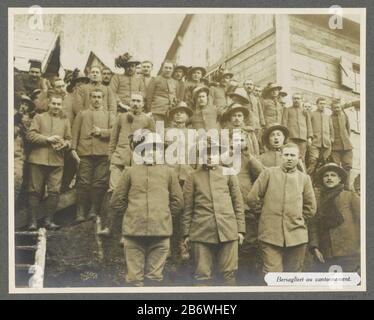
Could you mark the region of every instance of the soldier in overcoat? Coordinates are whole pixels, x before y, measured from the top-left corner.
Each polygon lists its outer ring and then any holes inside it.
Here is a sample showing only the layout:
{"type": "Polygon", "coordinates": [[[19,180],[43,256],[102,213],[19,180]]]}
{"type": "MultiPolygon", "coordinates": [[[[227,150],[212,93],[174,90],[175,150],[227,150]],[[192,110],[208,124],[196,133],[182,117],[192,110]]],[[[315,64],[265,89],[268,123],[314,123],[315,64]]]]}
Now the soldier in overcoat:
{"type": "Polygon", "coordinates": [[[318,204],[317,214],[313,219],[310,228],[310,238],[309,249],[316,258],[324,272],[328,272],[330,267],[334,265],[342,266],[343,272],[352,272],[359,271],[360,266],[360,197],[356,192],[344,190],[344,185],[347,178],[347,174],[344,169],[334,163],[329,163],[321,167],[317,173],[316,178],[317,183],[322,187],[318,204]]]}
{"type": "Polygon", "coordinates": [[[284,108],[282,118],[282,125],[288,128],[289,132],[289,140],[295,143],[299,146],[300,156],[305,164],[305,157],[308,144],[309,146],[312,142],[313,132],[310,116],[310,113],[303,108],[303,99],[300,93],[295,93],[292,97],[293,101],[293,105],[288,108],[284,108]]]}
{"type": "Polygon", "coordinates": [[[313,138],[312,143],[309,147],[309,158],[307,172],[310,176],[314,175],[318,162],[321,162],[321,165],[325,164],[331,153],[331,147],[334,140],[334,130],[331,118],[325,111],[326,99],[321,97],[316,100],[317,109],[318,110],[311,112],[311,122],[313,133],[313,138]]]}
{"type": "Polygon", "coordinates": [[[273,272],[302,272],[308,240],[308,233],[307,222],[315,215],[316,209],[316,200],[310,177],[296,169],[299,159],[299,151],[296,144],[290,143],[282,147],[282,165],[278,167],[273,167],[263,170],[253,186],[247,197],[248,205],[252,206],[257,204],[259,200],[263,201],[262,211],[259,220],[258,238],[261,246],[264,273],[273,272]]]}
{"type": "Polygon", "coordinates": [[[103,105],[104,93],[99,87],[91,91],[91,104],[89,108],[78,113],[74,121],[72,133],[72,155],[79,164],[77,175],[77,212],[76,221],[81,222],[85,220],[87,212],[90,208],[89,218],[95,218],[100,212],[103,198],[108,188],[109,170],[108,151],[109,153],[109,141],[114,119],[114,114],[104,109],[103,105]]]}
{"type": "Polygon", "coordinates": [[[28,195],[28,203],[30,211],[30,222],[29,229],[34,230],[37,228],[37,224],[38,212],[40,208],[40,202],[46,184],[48,196],[44,203],[44,209],[46,217],[46,227],[51,230],[60,228],[53,221],[59,198],[64,164],[64,152],[70,148],[71,144],[71,129],[69,121],[62,110],[62,97],[57,95],[51,95],[49,98],[49,108],[48,112],[36,115],[33,119],[29,130],[26,136],[30,146],[30,153],[28,158],[29,168],[28,195]]]}
{"type": "Polygon", "coordinates": [[[224,168],[218,165],[219,149],[218,144],[207,144],[205,164],[201,166],[194,172],[188,176],[184,186],[184,193],[185,207],[181,222],[182,234],[185,246],[191,242],[194,262],[194,285],[212,285],[214,268],[216,264],[224,285],[235,285],[238,266],[238,246],[244,239],[245,225],[243,201],[237,177],[233,175],[223,175],[224,168]]]}
{"type": "Polygon", "coordinates": [[[352,168],[353,162],[353,146],[350,137],[351,132],[350,125],[348,117],[342,108],[343,105],[341,99],[335,99],[332,103],[331,107],[332,109],[332,113],[331,118],[333,126],[334,136],[332,147],[331,157],[333,162],[339,165],[344,169],[347,174],[347,178],[345,182],[345,188],[348,189],[350,188],[350,173],[352,168]]]}
{"type": "Polygon", "coordinates": [[[156,133],[149,133],[144,137],[144,141],[134,143],[134,153],[138,154],[142,162],[133,166],[122,174],[111,200],[112,209],[123,211],[123,218],[122,233],[124,237],[124,247],[127,267],[126,280],[131,286],[141,286],[145,285],[156,286],[162,285],[163,277],[163,272],[170,249],[170,238],[173,233],[173,217],[180,215],[183,208],[183,194],[174,170],[166,165],[157,163],[157,152],[163,152],[164,143],[156,133]]]}

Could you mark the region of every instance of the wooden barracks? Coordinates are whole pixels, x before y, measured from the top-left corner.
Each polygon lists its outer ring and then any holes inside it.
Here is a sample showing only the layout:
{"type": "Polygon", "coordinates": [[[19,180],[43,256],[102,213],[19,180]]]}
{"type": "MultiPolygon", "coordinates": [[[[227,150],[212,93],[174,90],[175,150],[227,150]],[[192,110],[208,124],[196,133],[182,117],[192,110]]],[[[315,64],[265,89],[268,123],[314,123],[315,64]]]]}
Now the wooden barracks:
{"type": "MultiPolygon", "coordinates": [[[[262,86],[275,81],[281,84],[288,94],[289,104],[293,92],[300,92],[304,95],[304,99],[314,104],[318,96],[322,96],[330,100],[336,97],[342,97],[347,103],[360,100],[360,25],[356,19],[352,20],[343,18],[343,29],[330,29],[329,24],[330,15],[248,14],[188,14],[184,19],[165,57],[183,65],[199,65],[208,66],[209,73],[213,72],[223,64],[235,75],[235,79],[241,84],[245,79],[250,79],[262,86]]],[[[350,107],[345,110],[350,119],[354,149],[354,171],[358,172],[359,168],[360,142],[360,115],[359,108],[350,107]]]]}

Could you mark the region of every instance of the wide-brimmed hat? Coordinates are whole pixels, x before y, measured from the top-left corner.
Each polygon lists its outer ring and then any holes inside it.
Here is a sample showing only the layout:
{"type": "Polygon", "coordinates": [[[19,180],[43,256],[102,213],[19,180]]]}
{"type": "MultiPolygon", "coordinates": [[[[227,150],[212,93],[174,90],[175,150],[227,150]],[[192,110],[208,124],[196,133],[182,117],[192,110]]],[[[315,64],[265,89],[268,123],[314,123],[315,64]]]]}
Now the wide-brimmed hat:
{"type": "Polygon", "coordinates": [[[29,62],[30,68],[36,68],[41,70],[42,68],[42,63],[40,60],[32,59],[31,59],[27,62],[29,62]]]}
{"type": "Polygon", "coordinates": [[[240,100],[240,102],[238,103],[247,104],[249,103],[248,95],[244,88],[236,88],[234,91],[227,94],[230,98],[234,100],[236,98],[240,100]]]}
{"type": "Polygon", "coordinates": [[[75,69],[72,74],[71,81],[72,86],[78,82],[88,82],[90,81],[89,77],[84,74],[84,72],[78,69],[75,69]]]}
{"type": "Polygon", "coordinates": [[[207,72],[205,68],[200,66],[194,66],[190,68],[188,72],[188,76],[191,77],[193,72],[196,70],[201,70],[202,74],[202,77],[206,77],[205,76],[207,72]]]}
{"type": "Polygon", "coordinates": [[[280,91],[282,90],[282,86],[281,86],[276,83],[269,83],[263,90],[263,96],[264,96],[268,95],[271,91],[276,89],[280,91]]]}
{"type": "Polygon", "coordinates": [[[223,70],[225,71],[222,71],[218,77],[218,80],[222,80],[222,78],[226,77],[224,76],[229,76],[231,78],[235,77],[233,76],[235,75],[227,70],[223,70]]]}
{"type": "Polygon", "coordinates": [[[316,181],[318,184],[322,184],[322,179],[324,174],[329,171],[333,171],[337,173],[340,176],[342,185],[343,183],[344,185],[347,179],[347,172],[341,167],[338,164],[334,163],[328,163],[324,165],[317,171],[316,176],[316,181]]]}
{"type": "Polygon", "coordinates": [[[66,75],[65,80],[68,84],[66,88],[68,92],[70,92],[71,93],[74,87],[78,82],[89,83],[90,79],[79,69],[77,68],[70,73],[66,75]]]}
{"type": "Polygon", "coordinates": [[[247,118],[249,115],[249,110],[242,105],[238,103],[233,103],[223,115],[223,119],[225,120],[229,120],[232,114],[236,112],[242,112],[244,116],[244,118],[247,118]]]}
{"type": "Polygon", "coordinates": [[[268,145],[269,141],[269,137],[272,131],[278,130],[282,131],[285,137],[285,141],[287,140],[289,135],[289,131],[287,127],[280,125],[276,124],[266,129],[263,133],[262,138],[262,142],[264,145],[268,145]]]}
{"type": "Polygon", "coordinates": [[[138,134],[129,135],[130,145],[133,150],[138,146],[141,144],[145,147],[151,145],[164,146],[165,144],[163,140],[159,134],[158,133],[146,131],[147,132],[142,132],[138,134]]]}
{"type": "Polygon", "coordinates": [[[174,68],[174,72],[179,69],[183,70],[183,73],[186,74],[188,73],[188,67],[187,67],[183,65],[178,65],[174,68]]]}
{"type": "Polygon", "coordinates": [[[34,102],[32,100],[29,96],[25,95],[21,95],[19,101],[20,102],[26,103],[27,104],[31,106],[35,106],[34,102]]]}
{"type": "Polygon", "coordinates": [[[127,104],[125,103],[117,103],[117,107],[118,107],[126,111],[130,111],[128,110],[132,108],[127,104]]]}
{"type": "Polygon", "coordinates": [[[173,119],[172,118],[176,112],[182,110],[186,112],[189,117],[191,117],[193,113],[193,110],[189,107],[188,106],[186,102],[182,101],[180,101],[175,107],[171,108],[168,112],[168,118],[171,119],[173,119]]]}
{"type": "Polygon", "coordinates": [[[32,91],[29,95],[30,99],[33,101],[35,101],[38,97],[43,91],[40,89],[36,89],[32,91]]]}
{"type": "Polygon", "coordinates": [[[127,66],[135,64],[137,66],[141,64],[141,62],[132,58],[123,65],[126,66],[127,66]]]}
{"type": "Polygon", "coordinates": [[[119,68],[124,68],[128,66],[133,64],[137,65],[141,64],[141,62],[137,60],[134,59],[130,53],[127,52],[122,55],[116,58],[115,61],[115,66],[119,68]]]}
{"type": "Polygon", "coordinates": [[[89,83],[88,82],[90,81],[89,77],[86,76],[83,72],[79,72],[78,76],[74,79],[74,83],[81,82],[89,83]]]}
{"type": "Polygon", "coordinates": [[[193,96],[193,100],[195,100],[197,95],[201,92],[203,91],[207,93],[208,96],[210,91],[208,87],[204,86],[199,86],[195,88],[192,93],[193,96]]]}
{"type": "Polygon", "coordinates": [[[36,108],[35,104],[29,96],[25,95],[20,95],[22,96],[16,96],[15,102],[17,107],[22,103],[26,104],[28,107],[28,112],[32,112],[36,108]]]}

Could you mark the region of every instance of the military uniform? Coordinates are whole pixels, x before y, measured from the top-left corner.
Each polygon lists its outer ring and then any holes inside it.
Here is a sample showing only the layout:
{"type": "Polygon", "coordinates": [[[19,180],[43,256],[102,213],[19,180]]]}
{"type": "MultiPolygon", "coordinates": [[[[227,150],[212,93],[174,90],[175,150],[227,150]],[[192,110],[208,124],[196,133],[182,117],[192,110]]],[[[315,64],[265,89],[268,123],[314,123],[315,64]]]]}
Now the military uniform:
{"type": "Polygon", "coordinates": [[[24,163],[26,159],[24,147],[24,142],[21,135],[20,130],[21,130],[19,127],[15,126],[14,145],[14,188],[15,194],[14,198],[16,203],[21,192],[23,181],[23,179],[24,163]]]}
{"type": "Polygon", "coordinates": [[[263,205],[261,214],[259,220],[258,238],[261,244],[263,260],[263,272],[302,272],[308,238],[307,221],[314,216],[316,209],[316,202],[314,192],[310,178],[305,174],[299,171],[295,168],[288,170],[283,167],[274,167],[265,169],[256,181],[248,195],[248,202],[249,206],[257,205],[258,201],[263,200],[263,205]]]}
{"type": "Polygon", "coordinates": [[[43,91],[47,91],[48,87],[47,80],[41,77],[38,80],[34,81],[29,74],[20,74],[15,77],[15,92],[17,96],[26,95],[30,97],[33,92],[38,89],[42,90],[43,91]]]}
{"type": "Polygon", "coordinates": [[[152,79],[147,89],[147,93],[146,97],[147,103],[147,110],[153,114],[155,122],[159,120],[166,122],[166,114],[168,110],[172,107],[175,102],[177,98],[177,90],[178,84],[176,80],[172,78],[166,78],[162,76],[158,76],[152,79]]]}
{"type": "Polygon", "coordinates": [[[77,187],[78,219],[84,219],[85,213],[87,209],[89,201],[89,193],[91,193],[92,207],[92,213],[98,214],[100,210],[103,197],[107,189],[109,174],[109,168],[108,153],[109,141],[111,130],[114,120],[114,115],[103,108],[95,109],[91,106],[90,108],[80,112],[77,116],[74,121],[72,133],[73,137],[72,145],[72,149],[76,151],[81,160],[80,161],[77,177],[77,187]],[[101,136],[94,136],[91,134],[93,125],[101,129],[101,136]]]}
{"type": "Polygon", "coordinates": [[[257,139],[257,137],[252,127],[247,126],[239,127],[235,127],[230,124],[226,128],[231,130],[236,129],[241,129],[241,134],[244,135],[247,141],[248,146],[248,151],[251,155],[258,156],[260,155],[259,143],[257,139]]]}
{"type": "Polygon", "coordinates": [[[259,157],[260,162],[266,167],[273,167],[281,165],[282,161],[282,153],[280,149],[278,150],[268,150],[261,154],[259,157]]]}
{"type": "MultiPolygon", "coordinates": [[[[188,154],[190,150],[188,148],[188,128],[184,126],[182,127],[178,127],[174,126],[176,127],[167,128],[165,134],[165,143],[167,147],[173,144],[173,148],[176,143],[179,144],[179,148],[184,147],[184,163],[180,163],[178,157],[178,162],[174,164],[170,164],[168,165],[174,169],[180,183],[183,188],[183,186],[185,181],[190,173],[194,170],[192,166],[188,164],[188,154]],[[176,138],[170,134],[171,132],[179,134],[177,138],[176,138]],[[184,144],[181,143],[184,142],[184,144]]],[[[178,154],[174,151],[173,155],[175,158],[178,154]]]]}
{"type": "Polygon", "coordinates": [[[238,266],[238,233],[245,233],[245,223],[243,207],[243,201],[237,177],[223,175],[223,168],[219,166],[209,167],[204,165],[188,176],[184,186],[184,191],[185,207],[181,223],[182,231],[182,235],[189,238],[192,244],[195,264],[194,278],[196,283],[205,285],[210,284],[213,274],[214,259],[216,256],[219,271],[223,278],[225,285],[235,285],[235,276],[238,266]]]}
{"type": "Polygon", "coordinates": [[[252,155],[247,151],[241,151],[241,167],[240,171],[237,175],[244,203],[244,207],[246,228],[245,238],[243,243],[239,249],[239,274],[243,281],[248,281],[248,273],[252,276],[256,274],[261,265],[259,258],[258,243],[257,239],[258,235],[258,209],[249,208],[246,199],[254,183],[264,168],[262,164],[252,155]]]}
{"type": "Polygon", "coordinates": [[[110,87],[116,98],[116,103],[121,102],[126,105],[130,105],[131,99],[131,94],[133,93],[140,92],[145,97],[145,89],[144,84],[142,80],[139,76],[135,75],[131,76],[124,75],[114,74],[111,80],[110,87]]]}
{"type": "Polygon", "coordinates": [[[180,80],[176,80],[177,82],[177,99],[180,100],[184,101],[184,99],[186,91],[186,82],[182,79],[180,80]]]}
{"type": "Polygon", "coordinates": [[[122,114],[118,114],[113,126],[110,138],[109,148],[110,174],[109,188],[112,192],[117,184],[123,170],[127,167],[131,167],[132,149],[131,151],[129,136],[139,129],[147,129],[151,131],[155,131],[155,125],[153,119],[145,115],[144,113],[137,115],[130,113],[124,113],[122,114]]]}
{"type": "Polygon", "coordinates": [[[260,132],[263,127],[265,127],[265,120],[261,103],[259,98],[254,95],[253,93],[249,93],[248,95],[249,101],[250,120],[251,121],[247,123],[252,126],[255,131],[256,136],[258,141],[260,141],[260,132]]]}
{"type": "Polygon", "coordinates": [[[46,139],[51,136],[57,135],[70,145],[71,139],[71,130],[69,121],[61,112],[60,116],[54,116],[49,112],[34,116],[30,128],[27,134],[27,139],[30,145],[30,153],[28,158],[29,170],[28,197],[32,223],[36,224],[37,212],[40,200],[43,193],[43,189],[46,183],[48,191],[48,197],[45,203],[45,209],[47,217],[47,224],[52,223],[54,213],[55,213],[59,197],[63,172],[64,160],[64,150],[56,151],[53,147],[46,139]]]}
{"type": "Polygon", "coordinates": [[[72,127],[74,120],[79,111],[78,108],[79,105],[82,105],[82,100],[81,102],[82,97],[80,93],[77,89],[75,89],[70,93],[69,93],[64,97],[63,106],[63,110],[65,114],[69,120],[72,127]]]}
{"type": "Polygon", "coordinates": [[[293,107],[295,106],[283,109],[282,121],[282,125],[288,128],[289,132],[289,139],[295,143],[299,146],[300,154],[301,160],[302,158],[305,164],[305,159],[307,144],[307,140],[313,137],[313,131],[310,118],[310,114],[301,107],[293,107]]]}
{"type": "Polygon", "coordinates": [[[325,162],[331,154],[331,150],[332,142],[334,138],[334,130],[332,122],[331,117],[323,112],[318,110],[311,113],[311,121],[313,132],[313,140],[311,145],[309,149],[309,165],[307,171],[309,175],[313,174],[316,168],[317,162],[321,156],[324,162],[325,162]]]}
{"type": "Polygon", "coordinates": [[[90,105],[91,101],[90,95],[93,89],[98,89],[102,90],[104,94],[103,99],[103,105],[104,109],[116,114],[117,110],[117,103],[116,98],[111,88],[100,83],[97,84],[91,83],[85,84],[78,90],[81,98],[77,100],[73,106],[75,115],[79,113],[80,111],[88,109],[90,105]]]}
{"type": "Polygon", "coordinates": [[[354,272],[358,270],[360,266],[360,199],[358,195],[351,191],[347,191],[343,190],[334,200],[337,211],[343,216],[343,221],[340,225],[332,227],[328,226],[322,214],[318,211],[310,226],[310,241],[309,245],[310,249],[317,248],[321,251],[326,261],[327,260],[324,271],[327,272],[329,267],[339,260],[346,263],[340,264],[345,272],[354,272]]]}
{"type": "Polygon", "coordinates": [[[331,154],[333,162],[337,164],[342,166],[345,171],[347,172],[348,176],[346,183],[346,187],[349,188],[350,178],[350,172],[352,168],[353,160],[353,148],[352,144],[350,140],[350,127],[349,120],[346,114],[342,111],[337,114],[332,114],[331,117],[333,126],[334,136],[334,140],[332,146],[332,152],[331,154]]]}
{"type": "Polygon", "coordinates": [[[122,175],[111,199],[111,205],[114,210],[123,210],[124,214],[123,220],[122,233],[125,238],[124,247],[126,254],[126,262],[127,268],[126,281],[135,286],[142,286],[146,280],[151,284],[160,285],[163,279],[163,271],[170,248],[170,237],[173,233],[172,226],[172,215],[178,216],[183,208],[183,195],[176,176],[172,169],[164,165],[142,165],[133,166],[122,175]]]}
{"type": "Polygon", "coordinates": [[[182,100],[186,102],[188,105],[188,106],[192,108],[194,106],[193,91],[198,87],[203,87],[204,85],[204,83],[202,81],[198,82],[186,81],[185,84],[184,96],[182,100]]]}
{"type": "Polygon", "coordinates": [[[222,115],[225,112],[229,104],[229,100],[226,94],[226,88],[222,86],[216,86],[210,88],[210,98],[212,102],[212,103],[219,111],[222,115]]]}
{"type": "Polygon", "coordinates": [[[149,85],[151,80],[155,78],[151,76],[149,76],[147,77],[143,75],[141,75],[140,78],[142,79],[145,90],[147,90],[148,86],[149,85]]]}
{"type": "Polygon", "coordinates": [[[263,102],[263,111],[264,119],[266,126],[266,127],[270,127],[273,125],[278,124],[282,122],[283,108],[279,102],[277,98],[275,99],[264,99],[263,102]]]}
{"type": "Polygon", "coordinates": [[[348,176],[344,169],[334,163],[330,163],[323,166],[316,174],[316,181],[322,185],[320,196],[318,200],[318,207],[316,216],[311,221],[309,230],[310,238],[309,248],[313,254],[316,248],[321,252],[325,261],[316,267],[323,272],[328,272],[331,265],[337,265],[341,266],[344,272],[354,272],[359,271],[360,267],[360,196],[355,192],[344,190],[344,184],[348,176]],[[323,180],[325,173],[331,171],[335,172],[341,178],[340,183],[329,186],[324,184],[323,180]]]}
{"type": "Polygon", "coordinates": [[[218,112],[216,107],[208,103],[208,105],[203,107],[203,108],[197,106],[194,110],[194,112],[190,120],[190,124],[192,128],[197,130],[199,129],[203,129],[208,130],[213,128],[215,129],[219,129],[220,127],[218,120],[218,112]]]}

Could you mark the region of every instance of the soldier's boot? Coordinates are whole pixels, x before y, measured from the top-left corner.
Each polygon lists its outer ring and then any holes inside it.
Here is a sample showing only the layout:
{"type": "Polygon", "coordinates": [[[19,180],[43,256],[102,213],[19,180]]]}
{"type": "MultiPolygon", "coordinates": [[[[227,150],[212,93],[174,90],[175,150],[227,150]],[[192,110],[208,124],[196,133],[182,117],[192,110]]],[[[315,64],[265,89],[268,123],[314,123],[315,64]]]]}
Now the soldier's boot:
{"type": "Polygon", "coordinates": [[[101,208],[103,199],[105,192],[106,191],[101,188],[97,188],[93,187],[91,190],[91,205],[92,203],[88,217],[89,220],[95,220],[97,216],[99,216],[101,212],[101,208]]]}
{"type": "Polygon", "coordinates": [[[110,236],[112,234],[112,230],[116,213],[116,211],[111,208],[110,205],[110,201],[112,194],[112,192],[107,192],[105,199],[103,202],[103,206],[101,209],[102,224],[102,228],[99,232],[98,230],[98,235],[106,237],[110,236]]]}
{"type": "Polygon", "coordinates": [[[77,193],[77,209],[75,222],[78,223],[84,222],[86,219],[86,210],[88,206],[88,199],[89,201],[88,193],[84,190],[79,190],[77,193]]]}
{"type": "Polygon", "coordinates": [[[29,224],[28,229],[31,231],[36,231],[37,229],[37,216],[38,210],[40,206],[40,196],[36,194],[29,194],[28,198],[29,214],[29,224]]]}
{"type": "Polygon", "coordinates": [[[110,202],[112,195],[113,191],[109,189],[106,193],[104,197],[102,206],[101,210],[102,224],[102,228],[98,233],[98,235],[105,236],[109,236],[112,232],[112,230],[116,213],[117,212],[110,207],[110,202]]]}
{"type": "Polygon", "coordinates": [[[309,159],[309,164],[307,168],[307,174],[311,176],[315,176],[314,175],[316,168],[317,164],[317,160],[315,159],[309,159]]]}
{"type": "Polygon", "coordinates": [[[54,193],[50,193],[45,201],[45,206],[44,204],[46,214],[45,225],[45,227],[49,230],[57,230],[61,227],[60,226],[54,223],[54,218],[58,203],[59,198],[59,194],[54,193]]]}

